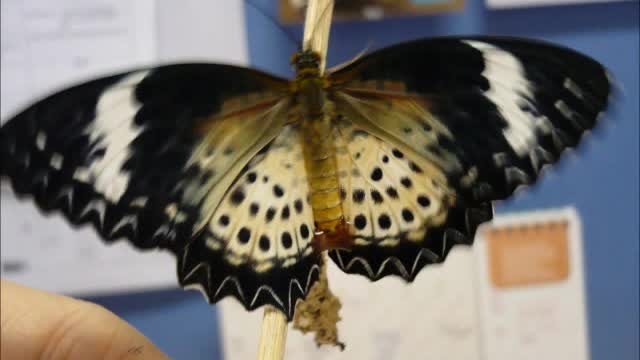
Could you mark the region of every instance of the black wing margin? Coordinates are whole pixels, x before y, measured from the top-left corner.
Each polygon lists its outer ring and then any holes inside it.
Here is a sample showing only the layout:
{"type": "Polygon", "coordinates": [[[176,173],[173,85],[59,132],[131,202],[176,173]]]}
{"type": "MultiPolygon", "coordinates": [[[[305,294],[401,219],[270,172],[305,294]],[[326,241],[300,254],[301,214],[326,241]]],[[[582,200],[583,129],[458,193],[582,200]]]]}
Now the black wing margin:
{"type": "Polygon", "coordinates": [[[463,38],[452,37],[420,40],[394,46],[377,51],[331,74],[336,89],[357,98],[362,96],[359,87],[363,84],[377,84],[380,95],[386,92],[384,83],[400,83],[403,87],[403,94],[420,97],[428,104],[427,111],[453,136],[438,138],[438,150],[454,155],[458,172],[448,174],[459,195],[471,204],[508,198],[518,186],[531,184],[537,179],[544,165],[555,163],[564,149],[575,147],[583,134],[595,126],[602,112],[606,109],[612,88],[608,71],[595,60],[570,49],[542,42],[512,38],[485,37],[463,38]]]}
{"type": "Polygon", "coordinates": [[[39,207],[45,212],[60,210],[72,224],[91,223],[107,242],[122,237],[129,239],[138,248],[165,247],[175,242],[186,243],[191,237],[198,208],[181,208],[185,221],[178,222],[166,210],[171,203],[180,204],[180,189],[175,188],[183,179],[197,176],[198,169],[194,167],[184,170],[191,153],[203,136],[195,130],[200,121],[218,112],[226,99],[246,93],[272,90],[284,81],[251,70],[230,66],[206,64],[181,64],[134,71],[90,81],[67,89],[41,100],[7,121],[0,131],[1,174],[7,177],[18,195],[32,195],[39,207]]]}

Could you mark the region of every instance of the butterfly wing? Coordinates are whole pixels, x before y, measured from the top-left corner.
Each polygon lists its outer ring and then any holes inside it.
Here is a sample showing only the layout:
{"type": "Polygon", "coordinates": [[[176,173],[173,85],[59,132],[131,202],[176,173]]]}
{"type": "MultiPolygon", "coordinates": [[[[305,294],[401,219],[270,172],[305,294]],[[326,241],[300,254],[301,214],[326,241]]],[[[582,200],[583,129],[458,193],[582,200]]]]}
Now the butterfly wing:
{"type": "MultiPolygon", "coordinates": [[[[376,280],[385,270],[383,264],[396,262],[398,257],[416,259],[416,252],[431,246],[443,249],[448,247],[433,244],[448,242],[444,235],[453,231],[471,240],[478,223],[491,218],[487,202],[508,198],[519,186],[534,183],[545,165],[554,163],[565,149],[577,145],[582,134],[594,127],[601,112],[605,109],[611,87],[607,71],[594,60],[568,49],[544,43],[514,39],[482,37],[478,38],[440,38],[416,41],[387,48],[367,56],[331,74],[333,86],[332,97],[338,114],[351,123],[354,128],[374,139],[367,142],[386,150],[389,163],[385,164],[380,150],[371,162],[396,178],[391,180],[397,189],[403,189],[401,173],[388,166],[400,164],[388,152],[399,151],[414,176],[426,174],[419,191],[428,196],[430,183],[441,189],[443,196],[429,196],[429,212],[420,225],[427,235],[417,242],[420,246],[407,250],[410,239],[398,239],[396,246],[388,245],[385,251],[378,249],[386,243],[381,241],[376,249],[370,240],[350,250],[334,251],[331,256],[344,271],[361,273],[376,280]],[[473,211],[475,224],[461,220],[473,211]]],[[[398,224],[403,225],[403,208],[389,209],[394,212],[398,224]]],[[[415,192],[406,198],[415,206],[419,195],[415,192]]],[[[357,229],[356,214],[349,214],[357,229]]]]}
{"type": "Polygon", "coordinates": [[[531,184],[537,177],[543,165],[555,162],[562,151],[577,144],[582,134],[594,126],[600,113],[606,108],[611,86],[607,71],[597,62],[572,50],[540,42],[503,38],[475,38],[439,38],[408,43],[387,48],[367,56],[332,75],[332,79],[342,91],[340,102],[342,110],[351,112],[353,122],[369,123],[368,128],[392,143],[404,143],[418,154],[448,162],[448,176],[457,176],[455,187],[471,201],[505,199],[520,185],[531,184]],[[377,107],[388,101],[389,95],[412,95],[398,99],[421,109],[407,115],[418,115],[420,119],[408,119],[402,122],[392,121],[386,116],[373,117],[377,107]],[[411,142],[405,141],[406,131],[421,130],[424,124],[426,133],[435,128],[436,134],[414,134],[411,142]],[[478,175],[466,186],[460,182],[470,170],[478,175]],[[420,136],[432,140],[418,141],[420,136]]]}
{"type": "Polygon", "coordinates": [[[279,308],[291,319],[297,299],[305,296],[313,282],[317,281],[320,259],[318,253],[313,250],[311,243],[313,236],[313,215],[308,200],[309,190],[305,173],[300,131],[292,125],[287,125],[274,141],[253,158],[234,182],[216,210],[207,226],[194,242],[184,248],[178,265],[181,282],[187,286],[192,284],[201,285],[212,303],[229,294],[239,298],[248,310],[267,303],[279,308]]]}
{"type": "MultiPolygon", "coordinates": [[[[90,223],[106,241],[124,237],[138,248],[167,248],[176,253],[179,261],[178,273],[182,284],[192,283],[196,277],[190,274],[194,263],[217,264],[216,272],[208,279],[199,278],[212,301],[230,293],[225,286],[234,279],[248,282],[253,288],[232,293],[247,306],[266,302],[284,308],[277,299],[287,299],[290,293],[272,285],[292,282],[305,289],[312,278],[312,261],[297,263],[303,257],[297,246],[288,253],[295,253],[296,265],[301,281],[293,280],[288,273],[269,274],[268,270],[255,268],[250,255],[232,262],[220,252],[207,250],[207,241],[214,214],[230,196],[229,188],[260,151],[265,152],[282,131],[289,118],[291,106],[287,90],[288,82],[257,71],[230,66],[210,64],[180,64],[130,72],[88,82],[62,91],[35,104],[8,121],[0,130],[1,144],[2,174],[7,176],[18,194],[32,196],[42,210],[62,212],[70,222],[77,225],[90,223]],[[274,297],[251,300],[260,285],[271,290],[274,297]]],[[[233,234],[220,234],[220,241],[224,241],[233,234]]],[[[228,254],[233,252],[233,244],[229,243],[228,254]]]]}
{"type": "Polygon", "coordinates": [[[451,247],[457,243],[471,243],[477,226],[492,217],[491,205],[485,203],[472,208],[455,207],[455,194],[451,192],[443,172],[435,164],[404,152],[359,127],[345,118],[338,120],[334,136],[337,150],[337,162],[343,200],[342,204],[345,220],[352,225],[353,244],[349,250],[331,250],[330,255],[343,271],[362,274],[373,280],[389,275],[397,275],[407,280],[412,280],[421,268],[428,264],[443,261],[451,247]]]}

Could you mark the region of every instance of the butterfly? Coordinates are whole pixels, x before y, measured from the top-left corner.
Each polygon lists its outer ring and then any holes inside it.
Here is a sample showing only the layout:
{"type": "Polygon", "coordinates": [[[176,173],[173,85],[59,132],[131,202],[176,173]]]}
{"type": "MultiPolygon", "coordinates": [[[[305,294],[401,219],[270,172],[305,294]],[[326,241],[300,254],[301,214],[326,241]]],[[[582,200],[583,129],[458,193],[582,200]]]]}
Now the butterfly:
{"type": "Polygon", "coordinates": [[[534,183],[546,166],[555,163],[565,149],[575,147],[583,134],[593,128],[607,105],[612,86],[607,70],[592,58],[553,44],[522,39],[491,37],[447,37],[412,41],[378,50],[321,76],[318,53],[303,51],[291,58],[297,74],[291,81],[252,69],[220,64],[179,64],[139,69],[82,83],[45,98],[10,119],[0,130],[1,171],[17,194],[30,195],[44,212],[59,211],[74,225],[91,224],[106,242],[126,237],[138,249],[164,248],[176,255],[178,280],[183,287],[200,289],[211,304],[231,295],[250,310],[266,304],[279,308],[291,320],[296,302],[304,298],[317,277],[325,250],[341,270],[376,280],[393,274],[411,282],[425,265],[441,262],[454,244],[471,244],[477,227],[493,217],[493,201],[506,199],[519,188],[534,183]]]}

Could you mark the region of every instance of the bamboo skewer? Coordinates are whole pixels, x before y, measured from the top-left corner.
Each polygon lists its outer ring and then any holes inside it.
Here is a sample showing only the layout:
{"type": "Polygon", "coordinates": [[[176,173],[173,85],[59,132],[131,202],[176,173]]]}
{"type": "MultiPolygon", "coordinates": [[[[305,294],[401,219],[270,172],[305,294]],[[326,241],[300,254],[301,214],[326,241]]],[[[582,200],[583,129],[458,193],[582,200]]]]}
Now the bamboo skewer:
{"type": "Polygon", "coordinates": [[[333,12],[333,0],[309,0],[306,14],[303,39],[303,49],[311,49],[319,53],[321,60],[320,71],[323,72],[325,67],[325,61],[328,45],[331,20],[333,12]]]}
{"type": "Polygon", "coordinates": [[[282,360],[284,356],[287,332],[287,318],[282,312],[272,307],[267,307],[264,312],[260,340],[259,339],[258,358],[260,360],[282,360]]]}
{"type": "MultiPolygon", "coordinates": [[[[309,0],[305,20],[303,40],[303,49],[311,49],[319,53],[322,60],[320,66],[321,73],[325,67],[325,61],[328,44],[331,20],[333,9],[333,0],[309,0]]],[[[284,356],[288,324],[286,316],[280,311],[271,307],[267,307],[264,312],[258,350],[258,360],[282,360],[284,356]]]]}

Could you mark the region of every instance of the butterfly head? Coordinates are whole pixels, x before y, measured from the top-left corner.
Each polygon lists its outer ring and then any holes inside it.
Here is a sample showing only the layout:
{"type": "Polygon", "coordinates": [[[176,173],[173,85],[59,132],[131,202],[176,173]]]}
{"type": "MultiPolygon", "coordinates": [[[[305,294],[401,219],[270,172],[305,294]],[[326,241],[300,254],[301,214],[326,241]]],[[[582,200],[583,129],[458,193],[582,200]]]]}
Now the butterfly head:
{"type": "Polygon", "coordinates": [[[319,54],[311,50],[304,50],[293,55],[291,59],[291,64],[296,68],[296,73],[298,77],[317,76],[319,75],[319,68],[321,59],[319,54]]]}

